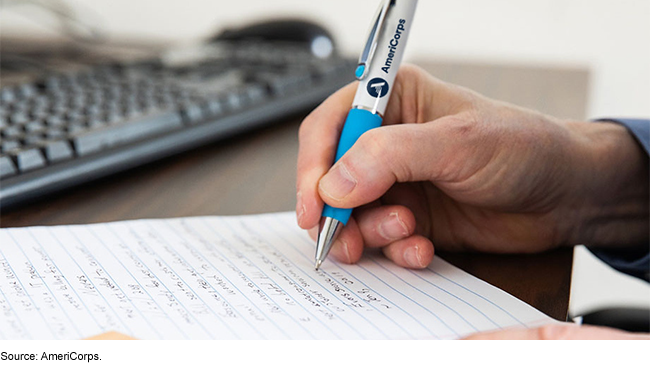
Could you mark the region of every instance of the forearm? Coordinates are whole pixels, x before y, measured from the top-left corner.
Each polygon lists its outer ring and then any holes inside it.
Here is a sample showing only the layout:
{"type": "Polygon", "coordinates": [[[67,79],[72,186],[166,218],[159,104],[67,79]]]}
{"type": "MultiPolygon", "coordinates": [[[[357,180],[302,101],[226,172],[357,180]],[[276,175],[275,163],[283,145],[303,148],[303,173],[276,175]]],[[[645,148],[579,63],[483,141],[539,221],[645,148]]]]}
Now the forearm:
{"type": "Polygon", "coordinates": [[[634,249],[647,244],[650,238],[650,224],[649,207],[650,197],[649,166],[648,155],[624,126],[614,123],[568,122],[567,126],[575,134],[580,157],[576,172],[577,176],[575,190],[579,221],[572,231],[570,244],[584,244],[590,247],[607,248],[634,249]]]}

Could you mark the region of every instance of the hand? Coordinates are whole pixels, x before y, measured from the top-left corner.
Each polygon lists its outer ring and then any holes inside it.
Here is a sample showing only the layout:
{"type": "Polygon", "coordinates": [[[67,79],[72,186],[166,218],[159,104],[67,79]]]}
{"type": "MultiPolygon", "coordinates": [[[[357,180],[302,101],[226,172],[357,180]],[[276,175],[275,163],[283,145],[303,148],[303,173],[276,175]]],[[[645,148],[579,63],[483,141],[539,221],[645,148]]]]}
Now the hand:
{"type": "Polygon", "coordinates": [[[492,332],[487,332],[475,334],[467,337],[466,340],[650,340],[650,334],[635,334],[605,327],[587,326],[581,326],[569,324],[556,324],[530,329],[510,329],[492,332]]]}
{"type": "Polygon", "coordinates": [[[304,120],[299,133],[300,144],[297,171],[297,223],[314,237],[324,202],[336,207],[357,208],[332,248],[331,255],[346,263],[358,262],[365,247],[382,249],[385,255],[399,265],[412,268],[426,267],[433,258],[434,246],[448,250],[475,250],[491,252],[538,252],[565,244],[591,243],[604,246],[614,242],[631,245],[648,237],[648,185],[647,158],[624,128],[615,124],[565,121],[483,97],[469,90],[442,82],[413,66],[404,66],[397,76],[382,127],[369,131],[330,169],[342,127],[356,90],[356,83],[350,84],[327,99],[304,120]]]}

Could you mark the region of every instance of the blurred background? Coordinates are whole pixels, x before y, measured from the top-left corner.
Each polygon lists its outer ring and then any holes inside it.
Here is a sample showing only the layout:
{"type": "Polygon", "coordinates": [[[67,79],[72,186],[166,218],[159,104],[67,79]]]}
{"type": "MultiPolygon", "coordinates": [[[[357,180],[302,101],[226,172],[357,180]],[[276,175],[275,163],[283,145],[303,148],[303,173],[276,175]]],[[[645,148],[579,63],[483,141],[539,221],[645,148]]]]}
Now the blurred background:
{"type": "MultiPolygon", "coordinates": [[[[536,67],[583,70],[589,75],[586,89],[584,117],[588,119],[611,116],[650,117],[650,0],[504,0],[421,0],[409,43],[406,59],[417,63],[424,59],[455,64],[476,64],[536,67]]],[[[299,18],[314,21],[324,26],[333,34],[341,53],[356,57],[360,51],[373,13],[378,2],[374,0],[340,0],[318,1],[284,0],[199,0],[165,1],[156,0],[30,1],[2,0],[1,27],[3,41],[16,38],[45,40],[70,41],[70,34],[92,46],[147,44],[160,47],[200,42],[226,28],[243,26],[256,21],[279,17],[299,18]],[[74,15],[74,22],[62,26],[61,19],[74,15]],[[62,11],[60,18],[54,17],[48,7],[62,11]]],[[[606,306],[627,305],[650,307],[650,287],[647,283],[618,274],[592,256],[585,248],[579,246],[576,250],[569,312],[575,314],[606,306]]]]}

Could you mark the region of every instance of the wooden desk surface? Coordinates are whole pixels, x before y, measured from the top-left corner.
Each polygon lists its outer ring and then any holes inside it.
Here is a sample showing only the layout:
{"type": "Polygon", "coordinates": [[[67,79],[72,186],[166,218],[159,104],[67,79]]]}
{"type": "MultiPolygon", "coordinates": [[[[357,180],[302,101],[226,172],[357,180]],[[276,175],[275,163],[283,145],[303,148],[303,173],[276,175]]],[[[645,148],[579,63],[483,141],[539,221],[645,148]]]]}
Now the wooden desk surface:
{"type": "MultiPolygon", "coordinates": [[[[295,166],[297,154],[297,130],[303,116],[295,116],[275,126],[207,146],[75,188],[7,212],[0,214],[0,226],[5,227],[64,224],[78,224],[144,218],[161,218],[200,215],[231,215],[295,210],[295,166]]],[[[439,78],[469,87],[494,98],[508,101],[558,116],[583,118],[588,74],[584,69],[552,69],[462,64],[446,62],[417,62],[439,78]]],[[[516,296],[556,319],[563,320],[567,317],[573,253],[569,248],[538,255],[500,255],[439,253],[442,257],[472,274],[516,296]]]]}

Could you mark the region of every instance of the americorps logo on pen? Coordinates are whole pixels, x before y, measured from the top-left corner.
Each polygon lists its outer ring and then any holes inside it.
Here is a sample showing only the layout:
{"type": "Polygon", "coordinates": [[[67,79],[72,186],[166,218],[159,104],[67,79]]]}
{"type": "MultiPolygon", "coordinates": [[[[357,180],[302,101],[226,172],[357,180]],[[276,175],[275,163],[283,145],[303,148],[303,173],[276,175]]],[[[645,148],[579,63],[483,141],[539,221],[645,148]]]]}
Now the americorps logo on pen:
{"type": "Polygon", "coordinates": [[[390,69],[398,47],[399,46],[402,33],[406,31],[405,25],[407,20],[400,18],[393,37],[389,42],[388,46],[389,52],[386,59],[384,67],[381,68],[384,73],[388,74],[390,69]]]}
{"type": "Polygon", "coordinates": [[[375,98],[383,97],[387,94],[389,89],[389,85],[387,81],[382,78],[377,77],[370,80],[367,85],[367,90],[370,95],[375,98]]]}

